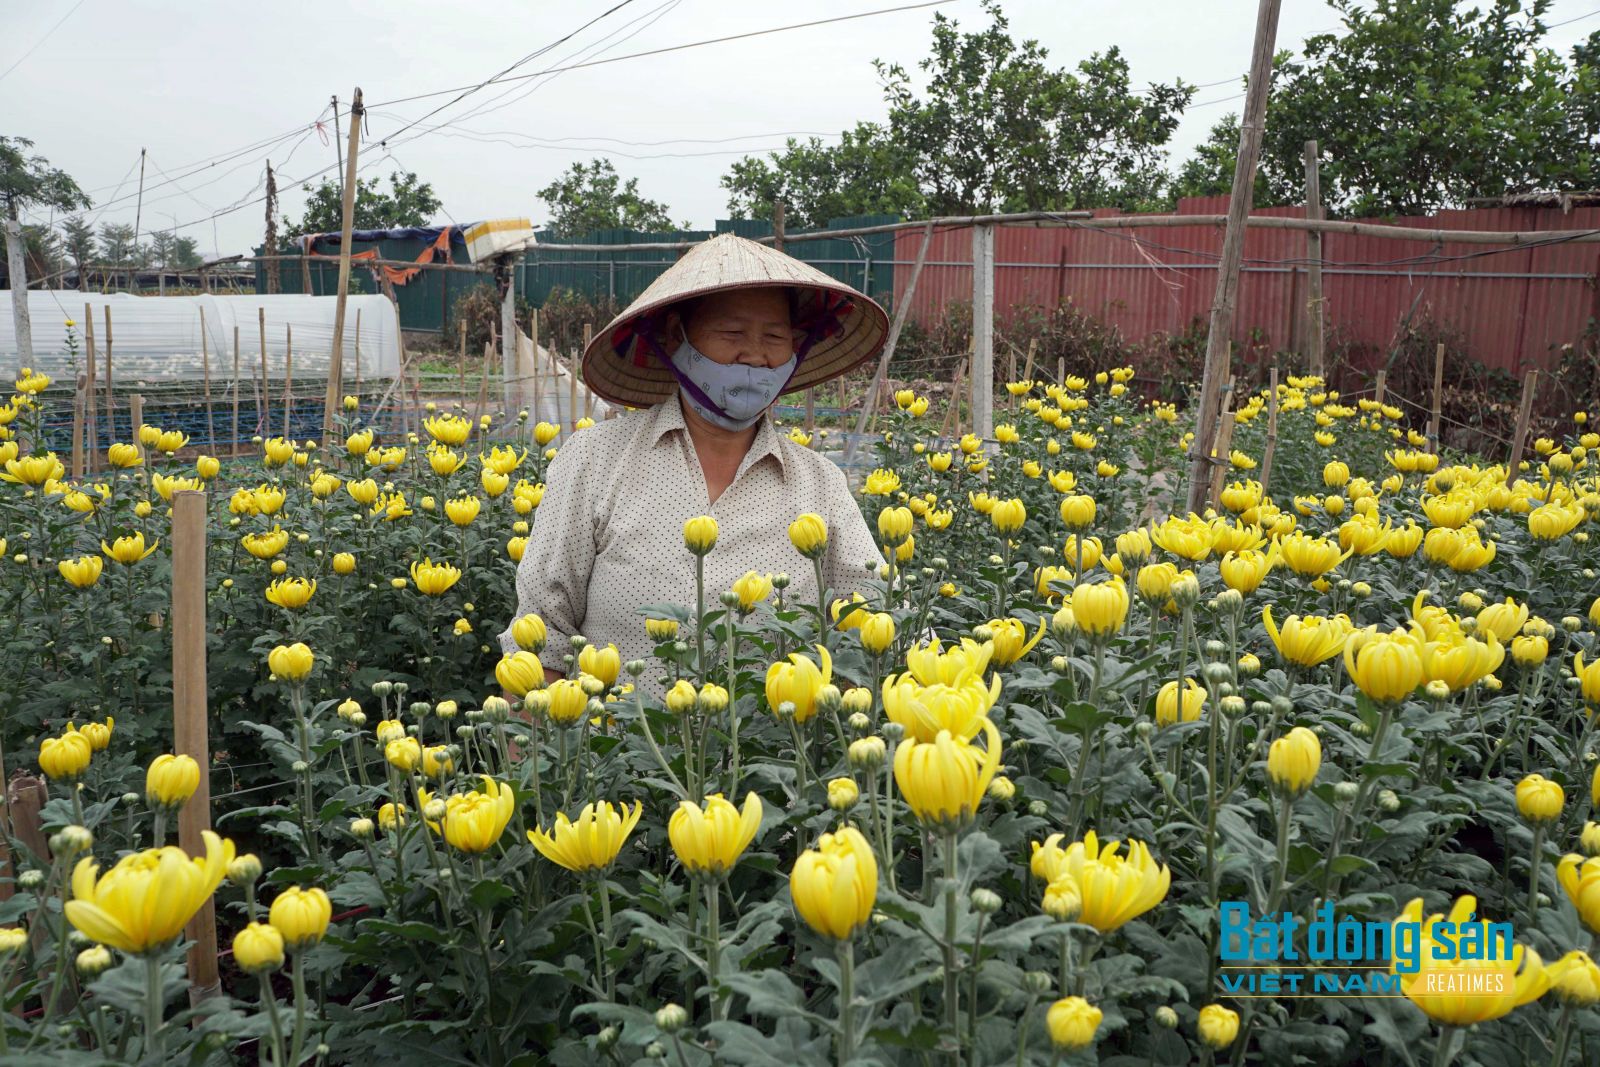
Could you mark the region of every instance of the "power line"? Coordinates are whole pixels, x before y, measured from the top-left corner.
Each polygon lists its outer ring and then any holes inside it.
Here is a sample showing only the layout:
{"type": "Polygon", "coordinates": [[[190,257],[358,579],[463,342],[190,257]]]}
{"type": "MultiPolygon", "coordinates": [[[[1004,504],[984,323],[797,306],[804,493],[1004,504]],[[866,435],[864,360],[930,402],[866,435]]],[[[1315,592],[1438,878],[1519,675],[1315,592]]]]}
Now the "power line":
{"type": "Polygon", "coordinates": [[[69,11],[48,30],[4,72],[0,72],[0,80],[2,80],[14,71],[42,45],[81,7],[85,0],[78,0],[69,11]]]}
{"type": "Polygon", "coordinates": [[[636,0],[622,0],[613,6],[556,41],[532,53],[489,78],[475,85],[457,90],[446,90],[436,95],[444,95],[450,92],[459,93],[454,99],[433,109],[423,116],[385,138],[391,139],[447,108],[452,106],[468,96],[499,80],[524,64],[568,41],[579,33],[636,0]]]}
{"type": "Polygon", "coordinates": [[[1590,18],[1600,14],[1600,8],[1585,14],[1573,17],[1563,21],[1545,25],[1547,30],[1557,28],[1590,18]]]}
{"type": "MultiPolygon", "coordinates": [[[[506,82],[531,79],[548,74],[597,66],[774,34],[893,13],[947,5],[956,0],[924,0],[924,2],[795,24],[675,45],[646,51],[558,67],[502,79],[506,82]]],[[[458,87],[379,102],[372,106],[385,106],[444,95],[470,87],[458,87]]]]}

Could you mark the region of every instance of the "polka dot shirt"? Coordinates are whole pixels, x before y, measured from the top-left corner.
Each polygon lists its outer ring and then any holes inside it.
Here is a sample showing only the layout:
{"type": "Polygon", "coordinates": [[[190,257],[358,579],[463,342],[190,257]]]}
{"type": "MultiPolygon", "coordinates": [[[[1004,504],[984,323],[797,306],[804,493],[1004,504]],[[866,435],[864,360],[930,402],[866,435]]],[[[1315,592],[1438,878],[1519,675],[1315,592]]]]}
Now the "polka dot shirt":
{"type": "MultiPolygon", "coordinates": [[[[787,527],[800,513],[820,514],[829,529],[823,576],[833,598],[850,594],[869,578],[868,564],[881,558],[874,538],[850,492],[844,473],[830,460],[788,439],[765,418],[730,484],[713,505],[677,398],[573,433],[548,469],[547,482],[517,574],[518,614],[537,613],[545,622],[549,638],[541,657],[547,669],[566,672],[571,636],[580,633],[595,645],[616,644],[624,662],[651,657],[655,643],[646,635],[641,607],[695,604],[695,559],[683,543],[683,523],[699,515],[712,515],[719,527],[717,543],[704,562],[708,610],[749,570],[790,575],[785,601],[802,605],[816,603],[814,567],[789,541],[787,527]]],[[[653,670],[640,678],[645,693],[660,695],[653,670]]],[[[507,653],[517,647],[508,628],[499,638],[507,653]]]]}

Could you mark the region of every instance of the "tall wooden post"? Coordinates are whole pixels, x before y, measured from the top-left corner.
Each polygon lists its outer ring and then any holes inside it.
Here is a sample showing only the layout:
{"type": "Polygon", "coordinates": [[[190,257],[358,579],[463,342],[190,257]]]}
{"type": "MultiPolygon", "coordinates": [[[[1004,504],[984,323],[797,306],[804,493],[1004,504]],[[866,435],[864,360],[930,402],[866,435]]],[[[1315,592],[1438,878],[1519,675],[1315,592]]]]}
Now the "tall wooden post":
{"type": "MultiPolygon", "coordinates": [[[[138,429],[143,425],[143,399],[142,394],[134,393],[129,396],[130,421],[132,428],[132,442],[141,460],[146,461],[148,457],[138,429]]],[[[147,473],[141,469],[140,476],[145,477],[147,473]]]]}
{"type": "MultiPolygon", "coordinates": [[[[1308,288],[1307,321],[1307,350],[1310,373],[1319,376],[1324,374],[1325,321],[1322,264],[1323,237],[1320,231],[1312,230],[1307,233],[1308,288]]],[[[1310,139],[1304,145],[1304,157],[1306,196],[1306,218],[1312,220],[1321,220],[1324,214],[1320,194],[1320,172],[1318,142],[1310,139]]]]}
{"type": "Polygon", "coordinates": [[[1231,377],[1223,392],[1221,413],[1218,424],[1216,438],[1210,450],[1215,461],[1212,467],[1208,495],[1208,502],[1215,504],[1219,501],[1226,475],[1230,468],[1231,443],[1236,424],[1233,414],[1234,382],[1231,377]]]}
{"type": "Polygon", "coordinates": [[[75,381],[73,408],[71,448],[71,477],[75,480],[81,480],[84,475],[83,432],[85,398],[84,394],[85,376],[80,374],[75,381]]]}
{"type": "Polygon", "coordinates": [[[94,327],[94,320],[91,306],[86,302],[84,311],[85,335],[86,377],[85,394],[88,456],[86,466],[86,473],[92,473],[99,468],[98,402],[96,390],[97,368],[97,354],[94,327]]]}
{"type": "MultiPolygon", "coordinates": [[[[583,346],[573,364],[574,383],[576,384],[578,377],[581,373],[583,359],[592,342],[593,324],[585,322],[583,332],[583,346]]],[[[593,399],[594,395],[592,390],[585,389],[584,412],[584,417],[592,417],[593,399]]],[[[577,417],[574,413],[574,422],[577,417]]]]}
{"type": "Polygon", "coordinates": [[[342,399],[343,335],[351,268],[353,217],[357,182],[356,177],[360,127],[364,111],[361,89],[356,86],[350,110],[350,125],[345,163],[339,267],[334,320],[323,417],[322,438],[326,441],[330,435],[334,418],[342,399]]]}
{"type": "Polygon", "coordinates": [[[1270,377],[1268,412],[1268,423],[1264,455],[1261,464],[1261,475],[1260,479],[1263,497],[1270,494],[1270,481],[1273,459],[1278,439],[1278,384],[1279,370],[1276,365],[1271,368],[1270,377]]]}
{"type": "Polygon", "coordinates": [[[973,353],[971,365],[973,432],[986,441],[993,436],[994,328],[994,287],[995,227],[991,224],[980,224],[973,229],[973,353]]]}
{"type": "Polygon", "coordinates": [[[233,376],[231,442],[230,454],[238,456],[240,448],[239,439],[240,381],[240,361],[241,355],[240,332],[238,325],[233,327],[233,376]]]}
{"type": "Polygon", "coordinates": [[[1427,431],[1429,446],[1432,450],[1437,451],[1439,444],[1442,409],[1442,386],[1445,352],[1445,345],[1440,343],[1436,345],[1430,418],[1427,431]]]}
{"type": "Polygon", "coordinates": [[[205,405],[210,448],[216,450],[217,442],[214,423],[214,416],[209,365],[209,351],[206,320],[203,306],[199,311],[203,382],[203,392],[205,405]]]}
{"type": "MultiPolygon", "coordinates": [[[[174,741],[175,754],[192,756],[200,767],[199,784],[194,794],[178,813],[179,844],[190,856],[204,856],[203,832],[211,829],[209,780],[208,705],[206,665],[206,492],[183,489],[173,494],[172,613],[172,657],[174,741]]],[[[215,907],[209,898],[186,927],[186,936],[193,942],[187,955],[192,1005],[219,993],[215,907]]]]}
{"type": "MultiPolygon", "coordinates": [[[[857,418],[854,434],[845,444],[845,465],[849,465],[853,459],[857,442],[866,431],[868,421],[875,412],[899,338],[908,315],[927,256],[933,232],[933,222],[927,222],[924,227],[920,245],[906,289],[895,302],[895,314],[885,345],[857,418]]],[[[845,410],[844,383],[840,379],[840,427],[844,426],[845,410]]]]}
{"type": "Polygon", "coordinates": [[[270,437],[270,392],[268,372],[267,343],[264,308],[258,308],[258,321],[260,345],[260,387],[259,416],[260,432],[264,439],[270,437]]]}
{"type": "Polygon", "coordinates": [[[293,401],[292,384],[292,324],[286,324],[286,339],[285,372],[283,402],[284,404],[282,434],[285,440],[291,440],[292,428],[292,405],[293,401]]]}
{"type": "Polygon", "coordinates": [[[530,328],[531,358],[529,368],[532,378],[531,388],[532,398],[530,417],[534,424],[541,420],[541,393],[542,363],[539,350],[539,311],[536,307],[530,311],[530,328]]]}
{"type": "Polygon", "coordinates": [[[458,367],[458,394],[463,408],[466,402],[466,373],[467,363],[466,340],[466,323],[464,319],[458,325],[459,344],[458,367]]]}
{"type": "Polygon", "coordinates": [[[508,415],[521,405],[522,383],[517,371],[519,352],[517,338],[518,333],[515,315],[516,275],[515,256],[509,255],[504,257],[505,281],[505,291],[502,299],[500,333],[501,343],[502,397],[502,411],[508,415]]]}
{"type": "Polygon", "coordinates": [[[1533,403],[1536,395],[1539,371],[1531,368],[1524,376],[1523,387],[1514,431],[1507,476],[1509,480],[1514,480],[1520,467],[1527,437],[1533,403]]]}
{"type": "MultiPolygon", "coordinates": [[[[105,339],[105,409],[108,421],[108,434],[111,441],[115,441],[114,386],[112,352],[112,309],[108,303],[104,309],[105,339]]],[[[136,437],[137,425],[134,429],[136,437]]]]}
{"type": "Polygon", "coordinates": [[[1386,395],[1387,375],[1387,370],[1379,370],[1376,374],[1374,394],[1374,399],[1376,403],[1380,405],[1384,404],[1386,395]]]}
{"type": "Polygon", "coordinates": [[[353,348],[354,368],[354,394],[360,398],[362,387],[362,367],[360,343],[361,335],[361,309],[358,307],[356,319],[353,348]]]}
{"type": "Polygon", "coordinates": [[[1195,412],[1195,431],[1190,447],[1191,465],[1187,504],[1189,512],[1201,511],[1210,481],[1207,449],[1214,436],[1221,385],[1229,373],[1232,332],[1248,217],[1253,201],[1253,187],[1265,119],[1271,71],[1281,0],[1259,0],[1257,23],[1245,105],[1214,302],[1211,313],[1201,393],[1195,412]]]}

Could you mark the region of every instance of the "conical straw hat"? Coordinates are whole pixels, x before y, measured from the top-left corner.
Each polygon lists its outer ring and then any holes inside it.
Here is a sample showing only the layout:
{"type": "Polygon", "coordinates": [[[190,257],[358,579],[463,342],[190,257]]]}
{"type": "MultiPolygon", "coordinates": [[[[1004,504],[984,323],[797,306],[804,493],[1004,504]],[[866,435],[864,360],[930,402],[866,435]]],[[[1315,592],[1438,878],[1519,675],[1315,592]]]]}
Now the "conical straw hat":
{"type": "Polygon", "coordinates": [[[881,306],[857,290],[778,250],[733,234],[723,234],[692,247],[590,341],[583,360],[583,379],[592,391],[608,401],[638,408],[667,401],[678,389],[677,380],[643,336],[650,332],[667,356],[676,346],[660,333],[665,310],[683,301],[721,291],[772,286],[793,287],[798,297],[795,327],[805,332],[808,344],[786,392],[808,388],[843,374],[877,355],[886,339],[889,319],[881,306]]]}

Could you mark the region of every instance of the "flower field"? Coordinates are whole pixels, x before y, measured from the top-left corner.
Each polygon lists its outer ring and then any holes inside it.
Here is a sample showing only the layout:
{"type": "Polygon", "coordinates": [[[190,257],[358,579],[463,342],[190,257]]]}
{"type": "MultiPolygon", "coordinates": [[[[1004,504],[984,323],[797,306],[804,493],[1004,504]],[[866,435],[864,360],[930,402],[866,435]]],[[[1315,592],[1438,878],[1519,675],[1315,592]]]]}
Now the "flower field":
{"type": "MultiPolygon", "coordinates": [[[[1600,824],[1594,712],[1600,709],[1600,441],[1580,412],[1563,439],[1539,439],[1524,470],[1432,453],[1399,411],[1301,378],[1240,401],[1215,511],[1177,516],[1189,416],[1135,396],[1131,369],[1055,384],[1015,382],[993,440],[940,441],[925,399],[898,394],[858,498],[884,556],[861,564],[859,588],[796,602],[786,574],[821,565],[829,531],[817,516],[794,516],[791,553],[694,603],[640,606],[656,656],[624,664],[613,648],[574,639],[566,680],[545,679],[543,622],[515,615],[515,569],[527,551],[556,427],[432,411],[418,437],[381,438],[352,399],[329,442],[266,441],[244,462],[190,455],[182,434],[149,426],[100,457],[106,472],[77,483],[38,443],[49,380],[26,374],[0,412],[1,766],[46,781],[36,848],[10,809],[11,896],[0,903],[0,1053],[45,1062],[617,1064],[1579,1064],[1600,1059],[1600,824]],[[172,494],[206,489],[210,768],[173,753],[172,494]],[[220,994],[190,999],[184,927],[212,899],[222,949],[220,994]],[[207,774],[213,830],[193,859],[177,847],[178,818],[207,774]]],[[[714,518],[685,526],[684,553],[718,553],[714,518]]]]}

